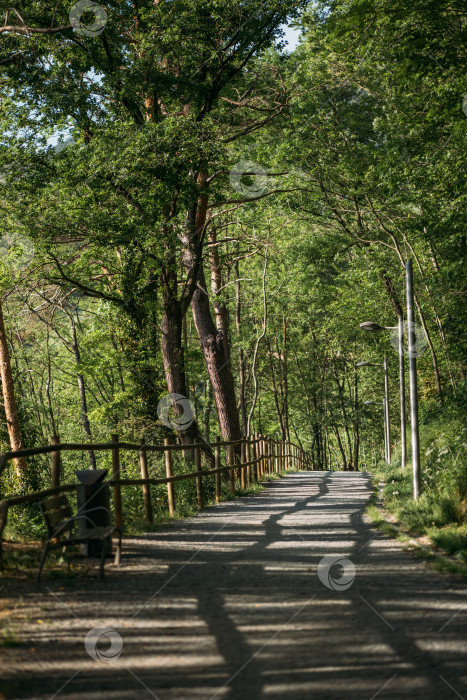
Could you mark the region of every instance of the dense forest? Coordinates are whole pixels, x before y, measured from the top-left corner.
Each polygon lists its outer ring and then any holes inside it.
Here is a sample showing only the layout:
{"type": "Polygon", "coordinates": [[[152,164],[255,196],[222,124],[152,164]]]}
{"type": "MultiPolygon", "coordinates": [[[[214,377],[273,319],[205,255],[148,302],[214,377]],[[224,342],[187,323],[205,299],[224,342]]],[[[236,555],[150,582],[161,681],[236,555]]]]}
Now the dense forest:
{"type": "MultiPolygon", "coordinates": [[[[392,328],[405,313],[405,262],[413,260],[417,333],[423,489],[434,494],[426,522],[463,523],[467,513],[466,429],[462,421],[466,406],[465,257],[466,253],[467,9],[464,0],[358,0],[242,2],[219,0],[109,0],[76,16],[73,3],[20,0],[4,10],[4,26],[0,27],[1,124],[0,149],[0,354],[3,401],[0,407],[0,451],[49,444],[52,435],[64,442],[98,442],[116,433],[123,439],[160,443],[165,437],[189,443],[216,439],[234,440],[254,432],[293,441],[309,453],[313,469],[374,470],[384,459],[382,410],[383,377],[380,367],[355,367],[358,362],[388,363],[392,441],[391,477],[410,493],[410,479],[400,473],[400,422],[397,338],[393,332],[366,333],[359,325],[367,320],[392,328]],[[285,24],[300,30],[300,42],[292,51],[283,38],[285,24]]],[[[46,480],[39,460],[32,469],[16,459],[14,473],[2,476],[1,491],[35,488],[46,480]]],[[[72,466],[96,467],[96,455],[90,452],[72,466]]]]}

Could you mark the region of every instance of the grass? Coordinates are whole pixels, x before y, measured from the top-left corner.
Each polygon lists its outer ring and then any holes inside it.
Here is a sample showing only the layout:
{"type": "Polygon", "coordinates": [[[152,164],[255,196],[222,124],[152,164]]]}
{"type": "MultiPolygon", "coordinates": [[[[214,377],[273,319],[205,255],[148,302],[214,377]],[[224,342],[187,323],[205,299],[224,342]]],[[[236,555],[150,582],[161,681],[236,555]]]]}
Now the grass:
{"type": "Polygon", "coordinates": [[[431,528],[426,532],[434,544],[453,556],[461,562],[467,564],[467,524],[462,525],[448,525],[442,528],[431,528]]]}
{"type": "Polygon", "coordinates": [[[412,535],[429,537],[433,545],[442,549],[460,562],[467,562],[467,430],[462,421],[447,412],[443,412],[439,410],[428,420],[421,424],[420,436],[421,442],[421,496],[415,501],[413,497],[413,480],[409,457],[406,468],[402,469],[400,454],[396,454],[390,465],[380,462],[374,471],[375,480],[384,482],[382,498],[386,510],[394,516],[403,530],[412,535]]]}
{"type": "Polygon", "coordinates": [[[415,512],[413,508],[408,509],[409,515],[401,508],[394,507],[394,502],[389,510],[385,501],[383,500],[384,510],[377,505],[377,489],[379,477],[375,477],[375,491],[365,512],[371,520],[374,527],[380,530],[385,534],[398,540],[408,546],[417,557],[429,563],[431,567],[441,572],[461,575],[467,579],[467,560],[466,556],[467,542],[467,525],[461,525],[454,523],[440,527],[420,527],[421,518],[419,514],[414,519],[410,516],[415,512]],[[397,518],[398,513],[402,512],[406,515],[395,524],[386,518],[385,511],[397,518]],[[425,535],[423,542],[416,540],[421,535],[425,535]]]}

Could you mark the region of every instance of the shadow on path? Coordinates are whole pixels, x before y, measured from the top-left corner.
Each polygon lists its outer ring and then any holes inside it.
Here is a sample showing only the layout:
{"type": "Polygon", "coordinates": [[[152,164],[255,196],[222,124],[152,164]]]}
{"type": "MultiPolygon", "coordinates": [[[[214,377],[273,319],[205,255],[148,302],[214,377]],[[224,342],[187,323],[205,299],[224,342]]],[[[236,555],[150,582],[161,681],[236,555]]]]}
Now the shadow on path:
{"type": "MultiPolygon", "coordinates": [[[[0,691],[5,698],[121,699],[125,698],[256,700],[263,698],[330,699],[419,698],[425,700],[466,698],[465,627],[466,590],[463,583],[428,569],[394,541],[373,530],[362,515],[372,490],[370,478],[363,473],[303,472],[269,483],[263,493],[209,508],[193,518],[175,522],[163,531],[129,539],[122,570],[109,569],[106,581],[80,580],[72,591],[46,581],[25,604],[32,618],[21,623],[20,635],[26,646],[1,650],[2,676],[0,691]],[[113,628],[122,638],[122,654],[109,664],[91,659],[82,642],[90,629],[96,626],[113,628]],[[326,587],[316,573],[324,555],[349,558],[355,566],[355,578],[344,591],[331,588],[340,581],[338,568],[331,569],[326,587]]],[[[98,648],[106,651],[105,639],[98,648]]]]}

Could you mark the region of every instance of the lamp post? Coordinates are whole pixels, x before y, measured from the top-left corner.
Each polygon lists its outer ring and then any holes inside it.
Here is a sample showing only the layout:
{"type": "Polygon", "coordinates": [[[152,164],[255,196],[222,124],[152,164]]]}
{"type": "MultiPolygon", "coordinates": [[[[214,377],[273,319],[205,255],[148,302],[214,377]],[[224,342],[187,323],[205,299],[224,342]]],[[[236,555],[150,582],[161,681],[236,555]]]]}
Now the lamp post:
{"type": "Polygon", "coordinates": [[[406,456],[407,452],[406,439],[406,425],[405,402],[405,383],[404,360],[403,335],[403,318],[399,317],[398,322],[398,326],[389,327],[380,325],[372,322],[365,322],[359,325],[364,330],[370,331],[393,330],[398,330],[398,344],[399,366],[400,394],[400,414],[401,436],[401,465],[403,469],[406,464],[406,456]]]}
{"type": "Polygon", "coordinates": [[[383,406],[383,410],[384,432],[384,440],[385,458],[387,462],[388,448],[387,431],[386,410],[386,406],[385,401],[379,402],[369,401],[365,401],[364,404],[365,406],[372,405],[376,405],[383,406]]]}
{"type": "Polygon", "coordinates": [[[411,414],[411,434],[412,456],[413,478],[413,496],[415,500],[418,499],[420,492],[420,457],[419,434],[418,403],[416,356],[416,339],[415,334],[414,311],[413,272],[412,261],[410,258],[406,264],[406,290],[408,335],[409,367],[409,379],[411,414]]]}
{"type": "Polygon", "coordinates": [[[373,363],[364,361],[360,362],[355,365],[356,368],[368,366],[379,367],[383,367],[384,371],[384,389],[385,423],[385,438],[386,444],[385,457],[388,464],[391,460],[391,436],[390,425],[389,402],[389,390],[387,357],[385,355],[383,364],[373,363]]]}
{"type": "Polygon", "coordinates": [[[355,418],[354,439],[354,464],[353,466],[355,471],[359,471],[359,452],[360,446],[359,423],[358,400],[358,375],[356,369],[354,369],[354,414],[355,418]]]}

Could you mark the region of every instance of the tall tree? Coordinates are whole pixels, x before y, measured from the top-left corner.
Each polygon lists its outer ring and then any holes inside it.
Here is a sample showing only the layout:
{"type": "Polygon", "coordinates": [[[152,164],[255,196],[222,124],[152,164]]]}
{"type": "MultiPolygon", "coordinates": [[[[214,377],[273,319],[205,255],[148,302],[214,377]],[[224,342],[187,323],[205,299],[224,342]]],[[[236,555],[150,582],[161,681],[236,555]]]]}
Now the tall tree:
{"type": "MultiPolygon", "coordinates": [[[[11,451],[21,450],[23,445],[16,398],[6,331],[5,327],[1,299],[0,301],[0,377],[1,381],[3,405],[10,442],[11,451]]],[[[19,457],[14,460],[15,472],[21,484],[24,480],[26,471],[26,459],[23,457],[19,457]]]]}
{"type": "Polygon", "coordinates": [[[29,177],[22,177],[22,197],[30,183],[35,194],[29,192],[30,216],[23,217],[30,233],[51,244],[64,239],[64,227],[85,243],[87,277],[84,281],[82,259],[76,256],[58,269],[63,280],[87,293],[118,303],[125,312],[138,315],[143,326],[147,311],[145,303],[159,286],[162,291],[161,338],[165,375],[170,393],[187,394],[180,326],[191,302],[224,437],[237,438],[240,432],[232,371],[221,336],[213,321],[202,263],[210,197],[220,198],[216,179],[229,171],[227,144],[258,130],[285,107],[286,97],[280,83],[264,104],[268,88],[249,73],[248,65],[281,34],[280,26],[305,3],[278,0],[263,2],[188,2],[155,3],[151,0],[131,3],[108,2],[106,26],[95,36],[80,29],[76,34],[63,7],[45,8],[42,2],[29,2],[17,6],[14,26],[7,22],[1,31],[3,68],[10,110],[4,125],[13,130],[24,118],[35,134],[17,140],[4,159],[28,160],[29,177]],[[45,135],[58,126],[69,129],[82,148],[67,148],[51,163],[37,152],[37,133],[45,135]],[[43,213],[39,227],[31,213],[54,201],[54,214],[43,213]],[[186,270],[184,280],[178,277],[180,254],[186,270]],[[37,102],[44,106],[39,120],[32,108],[37,102]],[[263,104],[260,110],[255,102],[257,92],[263,104]],[[56,208],[63,212],[64,218],[56,217],[56,208]]]}

